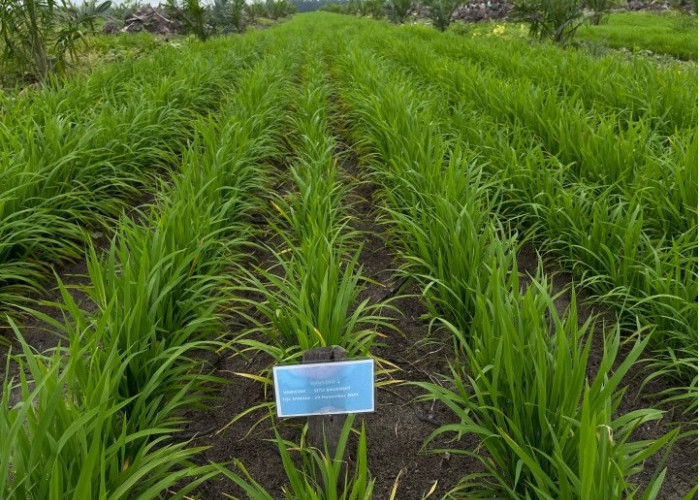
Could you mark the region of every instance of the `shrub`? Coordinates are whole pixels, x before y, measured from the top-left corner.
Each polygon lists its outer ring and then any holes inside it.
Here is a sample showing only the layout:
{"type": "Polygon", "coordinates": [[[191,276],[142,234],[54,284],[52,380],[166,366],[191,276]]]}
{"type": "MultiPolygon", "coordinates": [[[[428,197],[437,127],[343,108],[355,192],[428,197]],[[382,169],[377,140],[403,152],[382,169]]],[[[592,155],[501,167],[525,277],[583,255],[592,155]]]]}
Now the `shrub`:
{"type": "Polygon", "coordinates": [[[362,15],[366,16],[370,16],[374,19],[380,19],[384,17],[384,0],[364,0],[362,3],[362,15]]]}
{"type": "Polygon", "coordinates": [[[455,9],[461,4],[461,0],[431,0],[429,5],[430,11],[430,17],[435,27],[441,31],[444,31],[450,24],[452,15],[455,9]]]}
{"type": "Polygon", "coordinates": [[[613,4],[613,0],[585,0],[584,5],[587,8],[592,10],[593,12],[588,18],[589,22],[594,25],[600,25],[604,18],[609,12],[613,4]]]}
{"type": "Polygon", "coordinates": [[[62,75],[67,65],[68,56],[75,57],[75,46],[92,27],[95,19],[107,12],[111,5],[109,0],[97,5],[93,2],[81,8],[75,8],[64,0],[57,1],[53,0],[0,0],[0,38],[2,38],[2,52],[0,52],[0,63],[5,74],[13,74],[41,82],[52,72],[62,75]]]}
{"type": "Polygon", "coordinates": [[[243,14],[246,3],[245,0],[215,0],[212,10],[212,25],[219,33],[242,33],[245,28],[243,20],[243,14]]]}
{"type": "Polygon", "coordinates": [[[291,15],[296,12],[296,7],[292,4],[286,0],[267,0],[265,4],[265,9],[267,17],[274,20],[285,17],[291,15]]]}
{"type": "Polygon", "coordinates": [[[398,24],[404,23],[408,17],[411,9],[412,4],[411,0],[388,0],[385,5],[387,16],[391,22],[398,24]]]}
{"type": "Polygon", "coordinates": [[[180,21],[184,24],[187,32],[193,34],[202,41],[206,41],[210,34],[211,26],[211,11],[197,0],[185,0],[180,4],[178,0],[167,0],[166,7],[167,12],[171,15],[171,17],[180,21]]]}
{"type": "Polygon", "coordinates": [[[582,20],[583,0],[520,0],[514,5],[513,12],[514,20],[525,22],[530,25],[530,34],[541,39],[549,38],[558,43],[564,43],[572,39],[582,20]]]}
{"type": "Polygon", "coordinates": [[[339,3],[331,2],[333,3],[328,3],[320,7],[319,10],[333,13],[340,14],[344,13],[344,11],[343,6],[339,3]]]}
{"type": "Polygon", "coordinates": [[[255,22],[256,18],[266,17],[267,13],[264,3],[260,0],[253,0],[253,2],[249,4],[246,4],[246,11],[251,22],[255,22]]]}

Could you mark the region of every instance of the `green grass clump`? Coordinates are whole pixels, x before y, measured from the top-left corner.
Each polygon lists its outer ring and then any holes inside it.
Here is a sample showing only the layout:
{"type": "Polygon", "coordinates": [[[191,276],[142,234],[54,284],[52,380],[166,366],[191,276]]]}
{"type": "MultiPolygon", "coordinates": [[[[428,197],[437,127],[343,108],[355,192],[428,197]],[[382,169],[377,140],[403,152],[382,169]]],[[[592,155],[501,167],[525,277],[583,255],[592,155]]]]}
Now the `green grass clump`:
{"type": "MultiPolygon", "coordinates": [[[[3,383],[0,413],[0,494],[4,498],[42,499],[59,498],[152,499],[171,487],[176,491],[177,481],[192,477],[192,483],[177,493],[178,499],[216,473],[212,468],[196,466],[189,460],[202,448],[188,448],[186,443],[166,443],[167,436],[177,428],[178,420],[171,418],[154,424],[147,413],[126,415],[125,408],[129,405],[137,406],[154,395],[145,392],[128,399],[118,399],[119,387],[128,370],[130,358],[122,356],[117,347],[103,345],[105,323],[101,322],[88,330],[84,324],[76,328],[69,339],[69,347],[56,349],[50,354],[44,356],[34,353],[15,328],[23,350],[23,357],[19,359],[20,381],[11,382],[6,376],[3,383]],[[10,396],[18,391],[21,402],[11,405],[10,396]]],[[[178,352],[171,352],[168,357],[157,360],[169,367],[178,362],[178,352]]],[[[190,388],[186,383],[181,393],[168,402],[176,407],[190,388]]],[[[75,304],[68,302],[67,307],[78,315],[75,304]]]]}
{"type": "MultiPolygon", "coordinates": [[[[369,500],[373,499],[374,480],[369,473],[367,457],[367,439],[364,424],[360,430],[356,456],[354,460],[354,470],[351,477],[349,463],[346,459],[348,444],[355,416],[351,414],[345,418],[345,422],[339,436],[334,454],[330,452],[327,443],[324,443],[324,450],[307,445],[304,433],[299,444],[283,439],[276,430],[276,441],[289,484],[283,488],[286,500],[306,499],[311,500],[369,500]],[[301,467],[292,459],[292,453],[298,453],[301,457],[301,467]]],[[[220,470],[224,475],[243,489],[250,500],[272,500],[277,497],[267,491],[250,476],[242,463],[237,462],[237,468],[241,475],[228,469],[220,470]]]]}

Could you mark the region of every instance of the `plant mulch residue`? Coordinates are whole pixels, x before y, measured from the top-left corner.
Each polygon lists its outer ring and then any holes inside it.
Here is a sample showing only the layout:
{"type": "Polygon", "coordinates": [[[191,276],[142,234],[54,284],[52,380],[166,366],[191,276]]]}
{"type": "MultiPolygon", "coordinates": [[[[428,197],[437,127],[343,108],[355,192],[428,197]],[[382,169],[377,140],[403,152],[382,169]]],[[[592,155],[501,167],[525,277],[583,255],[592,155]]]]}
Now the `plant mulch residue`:
{"type": "Polygon", "coordinates": [[[494,20],[507,20],[513,8],[513,3],[503,0],[484,0],[480,1],[472,1],[465,3],[456,9],[452,14],[451,19],[466,22],[474,22],[494,20]]]}
{"type": "Polygon", "coordinates": [[[181,34],[185,32],[185,25],[179,20],[175,19],[163,9],[161,7],[143,6],[137,10],[125,16],[121,29],[115,22],[107,22],[103,27],[102,33],[107,34],[115,34],[120,32],[127,33],[138,33],[144,31],[149,33],[162,35],[181,34]]]}

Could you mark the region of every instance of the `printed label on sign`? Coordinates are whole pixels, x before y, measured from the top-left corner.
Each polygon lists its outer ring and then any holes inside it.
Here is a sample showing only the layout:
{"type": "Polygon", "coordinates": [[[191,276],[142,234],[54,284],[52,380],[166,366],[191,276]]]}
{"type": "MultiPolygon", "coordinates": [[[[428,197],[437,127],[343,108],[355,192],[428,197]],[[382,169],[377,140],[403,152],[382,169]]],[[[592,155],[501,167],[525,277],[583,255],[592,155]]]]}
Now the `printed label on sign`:
{"type": "Polygon", "coordinates": [[[290,417],[370,412],[374,411],[374,359],[363,359],[337,362],[317,363],[273,367],[273,373],[277,413],[277,417],[290,417]]]}

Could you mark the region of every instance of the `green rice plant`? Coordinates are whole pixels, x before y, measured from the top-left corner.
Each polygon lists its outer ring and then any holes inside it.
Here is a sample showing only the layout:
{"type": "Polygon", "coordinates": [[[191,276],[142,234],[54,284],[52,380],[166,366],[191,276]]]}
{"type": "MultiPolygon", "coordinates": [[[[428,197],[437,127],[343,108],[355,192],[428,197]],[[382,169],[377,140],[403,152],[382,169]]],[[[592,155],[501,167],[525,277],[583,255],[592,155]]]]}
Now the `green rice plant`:
{"type": "Polygon", "coordinates": [[[203,53],[183,54],[165,50],[149,62],[128,62],[59,89],[41,89],[34,98],[16,99],[6,111],[0,133],[0,185],[2,201],[0,205],[0,290],[4,312],[26,302],[30,292],[40,293],[53,265],[78,258],[91,230],[102,230],[115,224],[109,218],[117,216],[155,182],[153,176],[176,165],[191,133],[194,118],[213,109],[224,89],[233,85],[232,73],[257,55],[258,45],[252,44],[250,49],[241,51],[238,57],[212,65],[203,53]],[[188,63],[189,69],[172,69],[177,58],[188,63]],[[86,99],[100,103],[87,111],[82,106],[86,99]]]}
{"type": "MultiPolygon", "coordinates": [[[[476,64],[481,68],[496,72],[503,79],[526,77],[527,81],[556,91],[559,96],[576,96],[580,102],[603,113],[613,111],[632,120],[646,118],[655,129],[666,135],[672,135],[676,129],[694,128],[697,121],[697,109],[687,106],[687,102],[695,100],[697,95],[697,69],[687,65],[675,64],[659,65],[646,58],[625,59],[614,55],[592,57],[584,51],[562,51],[555,46],[531,44],[518,38],[487,37],[465,37],[448,33],[443,36],[423,29],[419,26],[407,26],[402,30],[381,35],[387,41],[381,45],[383,54],[389,52],[395,57],[416,58],[429,47],[432,54],[446,56],[453,62],[465,67],[476,64]],[[423,41],[413,52],[418,38],[423,41]],[[398,42],[396,55],[391,47],[398,42]]],[[[368,42],[377,35],[364,37],[368,42]]]]}
{"type": "MultiPolygon", "coordinates": [[[[185,156],[182,175],[176,178],[172,190],[163,185],[161,201],[145,217],[145,225],[124,218],[104,260],[99,260],[93,250],[88,265],[93,286],[89,293],[98,306],[102,315],[109,315],[106,342],[117,344],[121,352],[131,357],[128,376],[122,381],[120,392],[125,398],[142,391],[162,364],[153,362],[164,353],[195,341],[214,337],[221,327],[221,310],[226,298],[216,291],[224,287],[225,277],[223,270],[233,263],[251,233],[247,218],[256,204],[250,200],[264,189],[264,171],[258,164],[275,155],[274,140],[282,121],[274,118],[273,112],[284,94],[282,82],[271,84],[289,64],[272,58],[248,75],[244,92],[229,105],[244,119],[233,115],[228,123],[220,127],[204,126],[200,128],[202,139],[194,142],[190,153],[185,156]],[[201,155],[200,147],[209,153],[201,155]]],[[[171,376],[173,393],[180,390],[178,380],[193,367],[181,351],[180,374],[171,376]]],[[[160,391],[167,400],[169,386],[163,382],[160,391]]]]}
{"type": "MultiPolygon", "coordinates": [[[[604,366],[590,386],[586,375],[587,353],[590,346],[590,331],[579,330],[576,317],[567,319],[566,328],[559,322],[552,327],[546,318],[556,314],[552,298],[532,300],[540,305],[526,313],[521,312],[530,299],[519,299],[517,270],[512,271],[508,287],[500,286],[504,295],[489,301],[488,309],[484,309],[495,276],[511,265],[501,257],[485,264],[484,278],[466,296],[476,304],[471,318],[461,308],[441,313],[448,317],[454,313],[458,319],[444,320],[468,354],[468,362],[455,365],[456,375],[449,379],[459,390],[440,398],[467,423],[450,428],[457,432],[475,432],[481,436],[491,457],[475,452],[474,456],[482,459],[492,482],[476,476],[466,478],[462,487],[481,489],[485,498],[504,492],[515,499],[528,495],[532,498],[576,498],[582,484],[585,491],[580,498],[623,497],[635,490],[628,481],[648,456],[672,441],[673,432],[656,442],[628,443],[629,433],[648,419],[659,420],[662,412],[650,410],[613,419],[613,411],[619,402],[620,394],[615,392],[624,373],[640,355],[648,340],[638,342],[630,355],[608,380],[619,342],[619,330],[608,344],[604,366]],[[524,338],[518,343],[513,340],[514,334],[496,344],[495,328],[502,322],[515,325],[511,330],[524,338]],[[567,356],[573,387],[581,388],[570,393],[571,383],[562,383],[551,402],[547,400],[566,365],[567,356]],[[480,393],[468,407],[462,402],[472,399],[466,380],[480,393]],[[604,464],[592,471],[585,464],[604,464]],[[550,328],[560,333],[550,341],[550,328]],[[542,368],[532,368],[533,356],[542,368]],[[455,327],[451,321],[460,322],[467,328],[455,327]],[[494,364],[500,369],[492,380],[494,364]],[[512,370],[508,360],[519,364],[512,370]],[[510,348],[506,361],[502,352],[510,348]],[[556,381],[546,374],[556,373],[556,381]],[[565,478],[563,482],[553,481],[558,477],[565,478]],[[608,440],[608,427],[613,441],[608,440]]],[[[429,91],[406,91],[381,64],[372,65],[372,58],[348,56],[337,72],[346,88],[341,93],[349,104],[351,120],[356,120],[356,134],[381,176],[385,199],[411,214],[407,220],[420,219],[429,204],[402,187],[402,183],[411,184],[411,158],[419,165],[431,164],[424,153],[440,142],[433,138],[443,130],[427,97],[422,113],[416,111],[418,96],[429,95],[429,91]],[[414,144],[402,149],[400,137],[410,136],[414,144]],[[406,115],[413,116],[423,128],[415,127],[406,115]]],[[[545,183],[547,177],[560,178],[538,166],[539,176],[527,171],[532,187],[553,186],[555,182],[545,183]]],[[[450,175],[445,175],[445,161],[435,161],[432,168],[449,183],[450,175]]],[[[503,194],[504,198],[521,196],[519,184],[503,194]]],[[[662,479],[654,479],[646,497],[653,497],[662,479]]],[[[431,182],[424,182],[425,193],[433,194],[431,182]]],[[[431,399],[444,390],[435,386],[431,399]]],[[[468,137],[481,137],[481,132],[466,133],[468,137]]],[[[634,231],[623,238],[633,242],[634,231]]],[[[461,498],[464,494],[461,488],[453,494],[461,498]]],[[[623,241],[629,253],[633,247],[623,241]]],[[[488,144],[496,150],[496,140],[488,144]]],[[[432,245],[435,239],[423,238],[432,245]]],[[[502,141],[510,148],[509,138],[502,141]]],[[[528,143],[520,138],[515,144],[528,143]]],[[[418,238],[411,236],[407,245],[418,238]]]]}
{"type": "MultiPolygon", "coordinates": [[[[355,415],[349,415],[345,420],[334,454],[330,453],[325,442],[323,451],[309,446],[305,441],[305,433],[303,433],[300,444],[285,440],[276,432],[276,441],[289,484],[284,488],[285,499],[332,500],[369,500],[373,498],[374,479],[370,475],[367,459],[367,441],[364,424],[360,430],[353,473],[350,477],[350,467],[345,457],[355,415]],[[294,462],[291,452],[299,452],[301,459],[301,468],[294,462]]],[[[221,467],[221,471],[225,477],[234,482],[244,490],[247,497],[253,500],[271,500],[276,497],[266,490],[253,479],[240,461],[236,461],[239,473],[221,467]]]]}
{"type": "MultiPolygon", "coordinates": [[[[214,271],[223,265],[223,255],[218,256],[218,242],[210,218],[187,219],[184,209],[169,209],[157,220],[154,228],[139,226],[126,218],[120,225],[118,234],[104,259],[100,259],[93,249],[88,265],[93,288],[89,292],[107,323],[104,342],[115,345],[123,355],[131,358],[126,375],[120,384],[120,396],[127,398],[142,391],[152,379],[153,373],[162,369],[162,362],[155,361],[193,340],[207,338],[218,330],[220,321],[216,309],[221,300],[211,292],[223,284],[214,271]],[[192,239],[191,227],[199,227],[199,239],[192,239]],[[183,226],[183,220],[199,223],[199,226],[183,226]]],[[[165,399],[180,391],[178,379],[193,368],[180,351],[181,360],[176,372],[171,374],[172,387],[162,382],[158,390],[165,399]]],[[[192,349],[203,346],[190,344],[192,349]]]]}
{"type": "Polygon", "coordinates": [[[434,190],[426,177],[418,176],[414,178],[410,169],[397,182],[405,182],[414,193],[415,202],[403,205],[406,209],[400,210],[392,198],[393,192],[386,196],[393,201],[387,212],[391,219],[391,232],[402,249],[402,264],[401,272],[422,286],[422,295],[433,317],[446,317],[467,329],[474,311],[473,294],[482,287],[482,280],[492,272],[488,264],[494,252],[512,244],[501,240],[500,231],[493,224],[493,214],[499,212],[494,200],[489,200],[487,184],[481,181],[481,170],[473,163],[469,163],[458,153],[453,153],[444,167],[434,167],[434,171],[441,179],[434,179],[434,190]]]}
{"type": "MultiPolygon", "coordinates": [[[[587,369],[593,330],[591,317],[580,326],[573,296],[568,314],[560,316],[544,279],[538,278],[522,292],[513,259],[495,258],[490,267],[493,271],[487,287],[477,295],[476,313],[469,331],[462,330],[448,322],[443,323],[460,342],[460,361],[453,365],[445,386],[426,383],[416,384],[427,390],[427,398],[443,401],[458,417],[459,423],[445,425],[435,431],[427,441],[455,433],[455,440],[470,432],[479,436],[486,453],[453,447],[433,451],[466,454],[480,461],[487,472],[467,475],[451,493],[452,497],[489,498],[496,494],[514,498],[624,498],[639,493],[629,479],[640,470],[645,460],[671,442],[677,431],[672,431],[656,441],[630,442],[632,432],[646,422],[660,419],[663,412],[651,408],[614,416],[624,390],[620,385],[622,379],[642,353],[648,339],[638,337],[620,364],[613,369],[620,348],[620,333],[618,325],[606,336],[603,356],[596,374],[589,380],[587,369]]],[[[641,498],[654,498],[663,479],[662,475],[653,475],[648,488],[641,498]]]]}
{"type": "MultiPolygon", "coordinates": [[[[495,120],[506,120],[516,125],[532,129],[543,141],[548,151],[556,155],[566,164],[572,163],[584,178],[616,184],[623,179],[628,182],[620,183],[623,190],[631,183],[630,192],[643,188],[648,189],[645,183],[658,176],[669,176],[673,169],[657,169],[659,158],[667,155],[667,134],[676,134],[666,121],[668,106],[655,108],[657,114],[640,119],[635,110],[645,105],[630,102],[618,113],[608,113],[604,116],[591,116],[590,110],[583,108],[578,93],[573,93],[568,100],[557,92],[548,92],[545,87],[536,90],[531,83],[530,69],[520,80],[496,83],[496,79],[481,87],[479,81],[490,80],[491,66],[460,63],[448,70],[449,60],[437,61],[428,44],[409,39],[397,40],[391,56],[406,62],[406,67],[420,79],[434,83],[441,81],[436,76],[442,73],[447,85],[440,83],[440,87],[456,89],[453,95],[455,102],[471,102],[492,113],[495,120]],[[494,90],[511,84],[513,88],[506,95],[494,90]],[[616,148],[621,137],[630,142],[627,147],[616,148]],[[406,43],[411,44],[411,50],[406,50],[406,43]]],[[[678,83],[673,92],[684,92],[684,87],[692,83],[690,77],[685,84],[678,83]]],[[[392,43],[381,42],[381,52],[385,53],[392,43]]],[[[671,195],[669,182],[664,182],[665,195],[671,195]]],[[[692,136],[687,136],[690,141],[687,151],[692,151],[692,136]]],[[[623,95],[629,95],[626,87],[623,95]]],[[[688,98],[695,99],[690,92],[688,98]]],[[[473,53],[470,46],[468,53],[473,53]]]]}
{"type": "Polygon", "coordinates": [[[584,187],[570,188],[567,192],[556,186],[548,195],[541,191],[542,181],[536,189],[541,193],[534,209],[539,215],[536,227],[547,235],[543,245],[561,256],[586,287],[598,294],[597,299],[621,312],[624,329],[633,330],[638,323],[650,329],[650,346],[656,353],[652,366],[657,376],[663,374],[681,384],[664,392],[675,402],[685,401],[685,413],[695,413],[697,406],[697,326],[697,232],[693,229],[678,238],[656,242],[650,241],[643,229],[644,212],[640,203],[629,204],[606,193],[595,192],[584,187]]]}
{"type": "MultiPolygon", "coordinates": [[[[373,157],[374,178],[383,186],[384,217],[395,245],[399,248],[403,263],[401,272],[422,286],[422,294],[433,318],[445,316],[467,328],[474,310],[473,297],[490,271],[487,264],[494,251],[501,248],[500,231],[493,224],[493,215],[498,212],[498,200],[491,196],[489,184],[482,181],[481,170],[468,154],[445,145],[423,119],[431,110],[414,109],[411,92],[392,80],[390,84],[375,93],[374,102],[366,98],[368,90],[360,85],[348,93],[348,99],[357,107],[358,131],[373,157]]],[[[378,74],[382,69],[353,59],[349,66],[358,74],[378,74]]]]}
{"type": "MultiPolygon", "coordinates": [[[[189,459],[203,448],[187,449],[185,443],[170,445],[167,441],[184,423],[178,416],[180,409],[195,407],[210,399],[211,385],[222,381],[203,372],[202,361],[193,359],[192,352],[221,347],[214,339],[221,330],[221,313],[227,298],[222,292],[226,267],[240,255],[242,240],[250,234],[248,216],[257,203],[251,199],[265,184],[265,171],[259,164],[273,156],[283,119],[275,114],[284,93],[284,71],[293,67],[293,58],[270,58],[249,74],[241,93],[226,106],[228,121],[217,126],[202,122],[197,138],[183,158],[183,170],[170,185],[162,185],[161,195],[149,212],[141,214],[140,223],[124,217],[104,258],[91,248],[88,263],[91,285],[86,291],[98,307],[93,314],[80,309],[62,285],[64,323],[36,313],[69,339],[69,361],[64,361],[64,349],[57,349],[51,362],[32,370],[32,381],[50,389],[38,406],[37,425],[23,408],[32,408],[28,379],[22,379],[22,415],[10,415],[0,428],[13,429],[0,461],[4,474],[0,479],[9,491],[24,491],[23,498],[156,498],[171,487],[178,499],[217,472],[211,466],[197,467],[189,459]],[[52,384],[64,363],[72,367],[60,385],[52,384]],[[72,454],[54,458],[70,444],[72,454]],[[178,482],[196,477],[184,488],[178,482]],[[49,472],[56,482],[42,480],[49,472]],[[32,424],[23,435],[26,421],[32,424]]],[[[33,365],[40,359],[27,350],[26,357],[33,365]]],[[[9,381],[3,389],[3,397],[9,401],[9,381]]]]}
{"type": "Polygon", "coordinates": [[[376,325],[389,325],[381,315],[382,304],[370,304],[368,299],[359,301],[364,281],[359,263],[358,233],[349,227],[349,219],[341,204],[348,190],[339,182],[334,152],[335,142],[330,132],[327,114],[328,87],[323,81],[322,69],[318,63],[307,66],[308,82],[301,90],[297,113],[289,120],[297,132],[289,140],[297,155],[290,172],[295,188],[288,195],[276,197],[273,201],[279,218],[271,224],[283,244],[279,250],[271,249],[276,261],[274,266],[249,273],[242,290],[259,295],[263,298],[242,299],[242,304],[254,306],[259,316],[252,319],[255,326],[251,332],[264,331],[272,343],[266,346],[245,336],[238,341],[240,345],[263,349],[279,361],[298,354],[298,349],[305,350],[320,346],[342,346],[352,355],[367,354],[376,333],[376,325]]]}
{"type": "Polygon", "coordinates": [[[357,303],[363,289],[361,271],[358,262],[359,252],[349,259],[333,250],[333,243],[320,238],[313,242],[307,242],[303,248],[306,259],[294,258],[290,260],[283,255],[278,257],[280,269],[258,270],[264,281],[250,274],[249,285],[244,290],[263,294],[263,300],[242,300],[255,306],[257,311],[264,319],[263,323],[258,320],[255,330],[265,331],[273,345],[268,350],[277,358],[276,352],[283,354],[288,348],[295,347],[305,350],[322,346],[341,346],[351,355],[367,354],[376,334],[377,325],[390,326],[380,313],[383,304],[369,304],[369,298],[357,303]]]}
{"type": "MultiPolygon", "coordinates": [[[[522,133],[533,134],[542,142],[542,147],[570,167],[572,173],[595,183],[616,185],[622,191],[639,189],[649,178],[649,173],[671,176],[672,169],[659,170],[656,163],[664,150],[664,137],[656,133],[646,120],[624,121],[611,113],[605,116],[594,115],[582,106],[575,95],[567,99],[545,89],[532,86],[528,77],[512,81],[504,81],[491,74],[489,70],[475,65],[450,67],[449,62],[437,60],[427,47],[414,42],[415,50],[405,50],[403,44],[397,44],[396,56],[405,62],[405,66],[417,77],[446,91],[454,103],[469,103],[482,109],[497,123],[505,122],[517,129],[523,127],[522,133]],[[500,92],[507,87],[511,88],[506,92],[500,92]]],[[[671,183],[656,184],[665,191],[670,191],[671,183]]]]}
{"type": "MultiPolygon", "coordinates": [[[[697,371],[694,367],[697,349],[695,322],[697,304],[695,299],[697,246],[696,185],[696,130],[681,131],[668,145],[662,147],[659,138],[646,121],[639,121],[624,132],[632,143],[655,142],[659,145],[641,157],[615,159],[621,126],[601,121],[597,128],[608,137],[604,140],[575,144],[578,139],[591,137],[591,132],[554,132],[552,127],[571,129],[574,119],[548,120],[545,126],[551,131],[544,134],[535,121],[545,122],[533,115],[525,100],[509,99],[509,107],[522,109],[516,116],[531,116],[530,125],[520,131],[520,122],[505,128],[498,118],[486,119],[483,114],[474,112],[472,102],[462,99],[469,90],[459,82],[482,79],[483,71],[455,76],[455,102],[449,106],[454,118],[438,128],[445,133],[457,133],[499,169],[496,173],[508,189],[502,192],[505,211],[517,218],[534,237],[536,242],[560,257],[565,256],[566,267],[573,270],[582,283],[597,294],[596,300],[610,306],[621,314],[624,330],[634,331],[638,322],[653,330],[651,344],[665,370],[655,363],[656,373],[684,374],[681,386],[667,392],[686,401],[688,413],[694,412],[697,371]],[[557,158],[549,158],[538,149],[537,142],[526,130],[536,128],[544,136],[551,133],[549,144],[569,144],[581,160],[557,152],[557,156],[574,161],[564,167],[557,158]],[[611,177],[607,169],[589,179],[604,178],[604,182],[588,182],[581,180],[588,175],[578,164],[596,156],[606,168],[617,163],[620,167],[611,177]],[[556,135],[580,138],[575,140],[554,139],[556,135]]],[[[412,67],[425,68],[424,75],[434,75],[441,70],[425,50],[425,57],[419,54],[425,44],[407,49],[403,52],[411,55],[412,67]]],[[[550,116],[555,116],[555,100],[550,96],[541,101],[550,116]]],[[[426,114],[423,123],[434,123],[438,115],[426,114]]],[[[483,92],[474,98],[484,102],[483,92]]]]}
{"type": "MultiPolygon", "coordinates": [[[[23,357],[17,359],[20,368],[18,381],[8,378],[7,371],[3,382],[0,412],[0,430],[4,438],[0,444],[0,494],[5,498],[43,499],[48,498],[78,498],[143,499],[160,498],[160,492],[170,488],[179,499],[217,472],[212,466],[195,466],[190,459],[204,448],[187,448],[187,443],[170,444],[166,441],[177,425],[176,420],[163,421],[156,425],[148,425],[147,415],[127,414],[125,409],[132,401],[153,396],[139,393],[126,400],[116,397],[121,379],[126,376],[129,358],[121,355],[115,347],[101,345],[103,321],[86,335],[82,325],[73,331],[68,348],[59,347],[43,356],[33,352],[13,325],[23,351],[23,357]],[[192,480],[186,487],[178,486],[178,482],[188,478],[192,480]],[[11,399],[17,393],[22,401],[12,403],[11,399]]],[[[69,309],[77,309],[65,288],[61,287],[69,309]]],[[[165,362],[171,364],[177,360],[177,353],[173,351],[165,362]]],[[[183,399],[188,391],[186,386],[178,397],[183,399]]]]}

